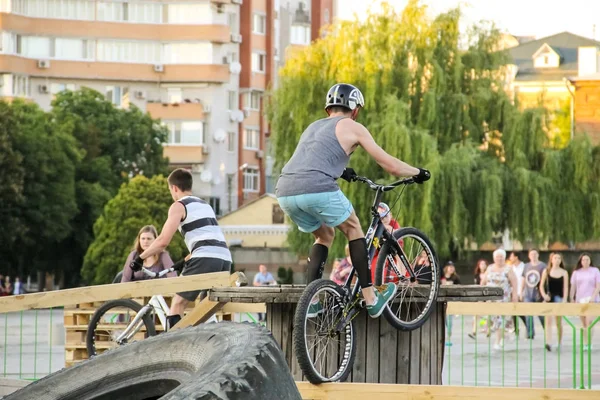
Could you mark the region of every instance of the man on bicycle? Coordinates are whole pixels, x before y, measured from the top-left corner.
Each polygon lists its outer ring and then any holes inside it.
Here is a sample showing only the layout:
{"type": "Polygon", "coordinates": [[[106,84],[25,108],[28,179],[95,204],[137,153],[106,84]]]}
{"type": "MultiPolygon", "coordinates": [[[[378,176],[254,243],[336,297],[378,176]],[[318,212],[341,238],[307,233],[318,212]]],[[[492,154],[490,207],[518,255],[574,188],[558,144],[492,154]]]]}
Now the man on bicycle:
{"type": "MultiPolygon", "coordinates": [[[[190,258],[185,263],[181,275],[190,275],[215,272],[230,271],[232,259],[222,231],[218,225],[214,211],[208,203],[192,194],[192,176],[189,171],[180,168],[173,171],[168,178],[169,189],[174,202],[169,208],[168,217],[159,236],[155,240],[142,254],[137,256],[130,266],[134,271],[142,269],[144,259],[161,252],[167,247],[176,231],[180,230],[190,254],[190,258]]],[[[188,302],[195,301],[201,290],[178,293],[173,297],[167,323],[169,329],[175,325],[181,318],[188,302]]],[[[203,297],[207,291],[203,291],[203,297]]]]}
{"type": "MultiPolygon", "coordinates": [[[[394,176],[412,176],[418,184],[430,179],[429,171],[411,166],[387,153],[376,143],[368,130],[355,120],[364,104],[364,98],[360,90],[351,84],[339,83],[331,87],[327,93],[325,107],[328,117],[316,121],[309,125],[302,134],[294,154],[284,167],[277,183],[276,194],[281,208],[298,227],[300,231],[314,234],[315,240],[308,261],[308,283],[321,278],[328,251],[333,241],[336,227],[348,238],[351,261],[356,269],[359,282],[369,315],[374,318],[379,317],[396,291],[395,283],[388,283],[380,293],[372,287],[366,240],[359,221],[350,202],[341,191],[336,181],[340,177],[348,181],[352,180],[356,175],[352,169],[346,167],[350,156],[358,146],[363,147],[381,167],[394,176]]],[[[319,303],[311,305],[313,315],[319,312],[319,303]]]]}

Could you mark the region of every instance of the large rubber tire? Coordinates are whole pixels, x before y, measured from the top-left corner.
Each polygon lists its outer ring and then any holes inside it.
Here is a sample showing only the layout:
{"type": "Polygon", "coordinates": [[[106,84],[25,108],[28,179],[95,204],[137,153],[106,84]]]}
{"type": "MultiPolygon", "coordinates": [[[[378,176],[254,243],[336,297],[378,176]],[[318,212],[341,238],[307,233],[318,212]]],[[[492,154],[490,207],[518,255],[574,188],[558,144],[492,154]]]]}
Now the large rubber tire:
{"type": "Polygon", "coordinates": [[[159,399],[164,400],[278,400],[283,399],[302,400],[280,348],[266,328],[254,324],[244,323],[221,322],[201,325],[172,331],[108,351],[93,358],[47,376],[6,397],[5,400],[113,400],[118,399],[141,400],[159,399]]]}
{"type": "MultiPolygon", "coordinates": [[[[344,292],[341,287],[331,280],[319,279],[310,283],[303,292],[299,300],[294,318],[293,335],[294,349],[300,368],[310,383],[317,384],[328,382],[342,382],[346,380],[352,370],[356,351],[356,347],[355,328],[353,320],[347,325],[345,335],[345,340],[349,340],[344,349],[333,350],[336,356],[331,359],[339,359],[341,355],[347,358],[334,364],[328,364],[325,368],[336,372],[331,376],[325,376],[315,368],[308,346],[306,339],[307,323],[307,316],[312,298],[321,291],[328,291],[337,295],[342,301],[340,304],[343,309],[344,292]]],[[[330,357],[329,347],[326,356],[330,357]]]]}
{"type": "MultiPolygon", "coordinates": [[[[428,237],[418,229],[409,227],[396,230],[392,234],[397,241],[405,237],[416,237],[425,244],[429,251],[429,254],[432,260],[431,267],[431,271],[433,283],[430,288],[431,302],[428,302],[426,308],[418,320],[410,321],[403,321],[398,318],[388,305],[384,311],[383,315],[388,322],[396,329],[404,331],[409,331],[417,329],[425,323],[436,306],[441,276],[441,271],[436,252],[428,237]]],[[[385,244],[381,249],[378,257],[375,278],[375,285],[382,285],[385,265],[387,256],[390,252],[391,248],[389,244],[385,244]]]]}
{"type": "MultiPolygon", "coordinates": [[[[86,346],[89,358],[97,355],[95,347],[95,328],[106,312],[113,308],[117,307],[130,308],[137,314],[143,306],[139,303],[129,299],[120,299],[107,302],[97,309],[90,320],[86,336],[86,346]]],[[[155,336],[156,332],[154,322],[150,314],[148,313],[142,318],[146,329],[145,337],[155,336]]]]}

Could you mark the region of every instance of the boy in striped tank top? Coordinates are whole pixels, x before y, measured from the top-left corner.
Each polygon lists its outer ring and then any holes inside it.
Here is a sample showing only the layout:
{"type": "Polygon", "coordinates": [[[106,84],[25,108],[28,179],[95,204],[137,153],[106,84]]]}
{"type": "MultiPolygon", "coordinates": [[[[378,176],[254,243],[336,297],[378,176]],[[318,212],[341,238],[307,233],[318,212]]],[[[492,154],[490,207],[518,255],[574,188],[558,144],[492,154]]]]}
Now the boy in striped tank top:
{"type": "MultiPolygon", "coordinates": [[[[130,267],[135,271],[141,270],[144,259],[163,251],[169,244],[177,230],[183,235],[185,243],[190,253],[186,260],[181,275],[190,275],[226,271],[230,271],[232,259],[222,231],[218,225],[214,211],[208,203],[192,194],[192,176],[190,172],[181,168],[173,171],[168,178],[169,189],[174,202],[169,209],[167,219],[160,234],[148,248],[131,262],[130,267]]],[[[172,300],[167,326],[171,329],[181,318],[185,308],[190,301],[195,301],[200,293],[202,299],[206,294],[206,290],[177,293],[172,300]]]]}

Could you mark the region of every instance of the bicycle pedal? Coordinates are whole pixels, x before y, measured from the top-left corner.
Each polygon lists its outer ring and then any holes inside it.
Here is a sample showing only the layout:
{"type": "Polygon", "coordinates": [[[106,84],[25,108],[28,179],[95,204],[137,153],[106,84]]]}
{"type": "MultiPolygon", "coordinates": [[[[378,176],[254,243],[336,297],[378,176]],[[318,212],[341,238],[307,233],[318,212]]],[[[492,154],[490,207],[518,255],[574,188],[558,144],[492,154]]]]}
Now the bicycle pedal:
{"type": "Polygon", "coordinates": [[[366,303],[364,299],[361,299],[360,301],[359,299],[358,306],[361,308],[366,308],[366,303]]]}

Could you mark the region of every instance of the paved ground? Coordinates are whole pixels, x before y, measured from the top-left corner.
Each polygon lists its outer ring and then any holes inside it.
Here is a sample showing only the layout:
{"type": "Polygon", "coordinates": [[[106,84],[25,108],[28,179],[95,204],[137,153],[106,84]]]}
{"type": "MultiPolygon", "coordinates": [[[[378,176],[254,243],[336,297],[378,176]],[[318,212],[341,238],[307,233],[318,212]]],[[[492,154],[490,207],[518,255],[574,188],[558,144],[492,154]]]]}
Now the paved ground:
{"type": "MultiPolygon", "coordinates": [[[[483,386],[503,386],[569,388],[574,386],[574,375],[576,388],[581,386],[580,329],[580,318],[569,319],[576,327],[576,353],[574,358],[573,351],[573,329],[563,322],[564,335],[562,348],[559,352],[554,346],[551,352],[545,351],[543,329],[536,319],[535,331],[536,335],[534,340],[525,340],[525,326],[519,321],[521,331],[518,340],[514,334],[505,333],[504,349],[494,350],[495,333],[488,339],[484,333],[478,333],[476,341],[467,336],[471,331],[473,318],[465,315],[463,327],[462,316],[455,316],[453,322],[452,345],[446,347],[443,375],[444,384],[483,386]]],[[[594,328],[597,337],[592,339],[593,349],[591,353],[592,375],[592,388],[600,389],[600,324],[594,328]]],[[[584,352],[583,385],[588,388],[588,352],[584,352]]],[[[556,327],[553,328],[554,345],[556,345],[556,327]]]]}
{"type": "MultiPolygon", "coordinates": [[[[543,330],[536,320],[536,338],[532,341],[526,340],[522,324],[521,337],[517,340],[514,335],[506,334],[503,350],[493,350],[493,336],[489,339],[479,332],[477,342],[467,336],[471,330],[472,318],[467,316],[464,319],[464,331],[460,316],[453,319],[452,346],[446,347],[445,363],[443,373],[444,384],[461,385],[494,386],[545,387],[559,387],[573,387],[573,330],[565,324],[565,334],[562,351],[544,351],[543,330]]],[[[52,319],[48,310],[37,311],[37,330],[35,310],[19,313],[0,314],[0,377],[28,379],[39,378],[64,367],[64,338],[63,313],[61,309],[53,310],[52,319]],[[22,319],[22,333],[20,328],[22,319]]],[[[592,387],[600,390],[600,327],[596,326],[596,336],[593,340],[592,363],[592,387]]],[[[581,375],[580,354],[576,353],[575,386],[581,387],[581,375]]],[[[588,352],[584,356],[584,385],[588,388],[588,352]]],[[[577,351],[579,351],[579,319],[573,317],[572,321],[577,329],[577,351]]],[[[244,314],[236,316],[235,321],[251,319],[244,314]]]]}

